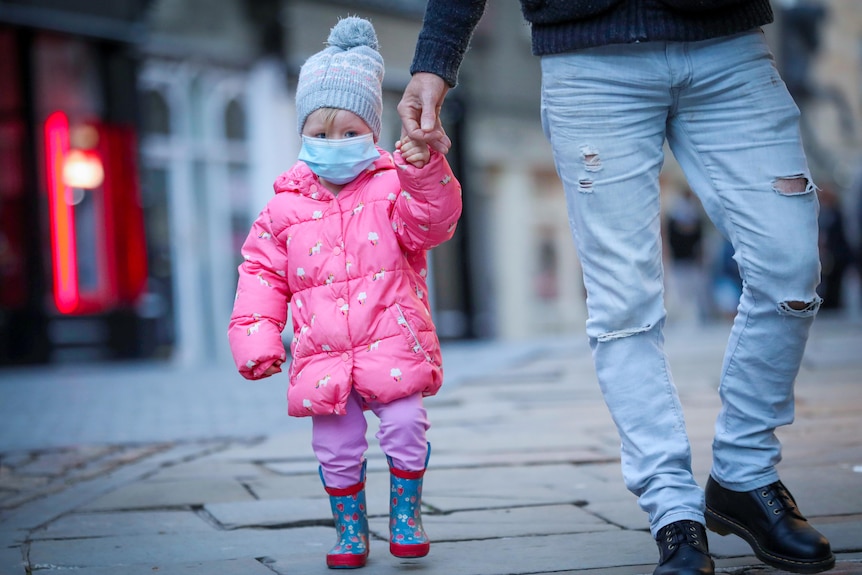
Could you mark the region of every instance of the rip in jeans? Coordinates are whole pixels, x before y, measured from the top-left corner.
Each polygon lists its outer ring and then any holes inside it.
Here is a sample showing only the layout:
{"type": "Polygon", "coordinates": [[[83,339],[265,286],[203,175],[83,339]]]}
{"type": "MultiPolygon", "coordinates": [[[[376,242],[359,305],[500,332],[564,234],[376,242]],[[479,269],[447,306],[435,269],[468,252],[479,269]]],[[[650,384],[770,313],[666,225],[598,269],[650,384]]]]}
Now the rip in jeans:
{"type": "MultiPolygon", "coordinates": [[[[597,149],[588,145],[583,145],[580,150],[585,172],[599,172],[602,168],[602,163],[597,149]]],[[[592,193],[594,181],[586,176],[579,179],[579,192],[584,193],[592,193]]]]}

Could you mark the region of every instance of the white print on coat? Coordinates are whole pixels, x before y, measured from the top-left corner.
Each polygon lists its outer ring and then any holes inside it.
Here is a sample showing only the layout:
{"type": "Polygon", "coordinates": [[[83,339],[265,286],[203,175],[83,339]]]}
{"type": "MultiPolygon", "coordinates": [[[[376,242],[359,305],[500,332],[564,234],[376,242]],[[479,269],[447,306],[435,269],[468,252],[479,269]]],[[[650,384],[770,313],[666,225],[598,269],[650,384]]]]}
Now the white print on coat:
{"type": "Polygon", "coordinates": [[[364,304],[367,298],[367,294],[363,291],[358,294],[357,299],[359,301],[360,305],[364,304]]]}
{"type": "Polygon", "coordinates": [[[305,409],[311,411],[312,407],[312,402],[308,399],[303,399],[302,404],[305,409]]]}
{"type": "Polygon", "coordinates": [[[286,242],[286,244],[289,248],[292,238],[292,236],[290,235],[288,235],[286,242]]]}
{"type": "Polygon", "coordinates": [[[317,220],[322,219],[323,215],[322,211],[318,210],[315,210],[312,215],[313,220],[317,220]]]}
{"type": "Polygon", "coordinates": [[[255,367],[257,364],[258,363],[252,360],[250,360],[245,363],[246,367],[250,369],[255,367]]]}
{"type": "Polygon", "coordinates": [[[377,245],[377,244],[379,240],[379,235],[375,232],[373,231],[368,233],[368,239],[371,243],[373,245],[377,245]]]}
{"type": "Polygon", "coordinates": [[[448,226],[447,231],[447,233],[450,232],[456,227],[457,223],[458,222],[453,222],[448,226]]]}
{"type": "Polygon", "coordinates": [[[356,215],[360,213],[363,209],[364,208],[364,204],[363,203],[359,203],[352,211],[352,215],[356,215]]]}
{"type": "Polygon", "coordinates": [[[331,375],[327,374],[325,377],[317,381],[315,388],[325,387],[331,379],[331,375]]]}
{"type": "Polygon", "coordinates": [[[304,268],[300,267],[298,267],[296,273],[299,278],[303,278],[305,276],[305,272],[304,268]]]}
{"type": "Polygon", "coordinates": [[[253,324],[247,329],[247,336],[249,336],[253,334],[258,333],[260,325],[260,322],[257,322],[253,324]]]}
{"type": "Polygon", "coordinates": [[[258,235],[258,238],[263,239],[269,239],[271,238],[271,234],[270,233],[265,231],[261,231],[258,235]]]}
{"type": "Polygon", "coordinates": [[[312,325],[313,327],[316,319],[316,314],[312,314],[310,322],[311,327],[312,325]]]}
{"type": "Polygon", "coordinates": [[[296,304],[297,309],[302,309],[303,305],[302,300],[298,298],[295,298],[294,300],[295,306],[296,304]]]}
{"type": "Polygon", "coordinates": [[[394,193],[390,193],[387,198],[390,202],[394,202],[397,198],[396,194],[394,193]]]}
{"type": "Polygon", "coordinates": [[[424,295],[424,293],[417,285],[415,288],[415,292],[417,296],[419,299],[423,299],[424,295]]]}
{"type": "Polygon", "coordinates": [[[423,224],[419,224],[419,226],[418,227],[423,231],[427,232],[430,228],[428,225],[423,224]]]}
{"type": "Polygon", "coordinates": [[[334,274],[332,273],[330,273],[327,278],[325,282],[326,285],[331,285],[333,282],[335,278],[334,274]]]}
{"type": "Polygon", "coordinates": [[[351,268],[352,266],[352,262],[349,260],[346,261],[346,262],[345,268],[348,273],[351,268]]]}
{"type": "Polygon", "coordinates": [[[318,240],[309,250],[309,256],[317,254],[319,254],[322,246],[322,241],[318,240]]]}
{"type": "Polygon", "coordinates": [[[272,287],[270,283],[265,279],[264,278],[262,274],[258,274],[257,276],[261,285],[263,285],[267,287],[272,287]]]}
{"type": "Polygon", "coordinates": [[[368,345],[367,350],[368,351],[376,351],[379,347],[380,341],[382,340],[378,339],[368,345]]]}
{"type": "Polygon", "coordinates": [[[385,275],[385,270],[386,269],[382,268],[372,276],[372,281],[377,281],[375,280],[383,279],[385,275]]]}
{"type": "Polygon", "coordinates": [[[393,376],[394,381],[401,381],[402,377],[402,373],[400,369],[398,368],[393,368],[389,371],[392,378],[393,376]]]}
{"type": "Polygon", "coordinates": [[[446,175],[440,180],[440,184],[444,186],[450,183],[451,179],[452,178],[448,175],[446,175]]]}
{"type": "Polygon", "coordinates": [[[427,278],[428,273],[426,268],[422,268],[419,273],[420,277],[425,278],[427,278]]]}
{"type": "Polygon", "coordinates": [[[326,352],[330,352],[332,348],[331,347],[330,345],[326,344],[322,344],[321,349],[326,352]]]}
{"type": "Polygon", "coordinates": [[[286,277],[286,272],[283,270],[278,270],[277,269],[276,274],[282,277],[286,277]]]}
{"type": "Polygon", "coordinates": [[[343,315],[347,315],[349,308],[349,304],[346,303],[339,308],[342,314],[343,315]]]}
{"type": "Polygon", "coordinates": [[[406,190],[402,190],[402,197],[406,198],[405,199],[405,200],[410,201],[413,199],[411,194],[407,191],[406,190]]]}

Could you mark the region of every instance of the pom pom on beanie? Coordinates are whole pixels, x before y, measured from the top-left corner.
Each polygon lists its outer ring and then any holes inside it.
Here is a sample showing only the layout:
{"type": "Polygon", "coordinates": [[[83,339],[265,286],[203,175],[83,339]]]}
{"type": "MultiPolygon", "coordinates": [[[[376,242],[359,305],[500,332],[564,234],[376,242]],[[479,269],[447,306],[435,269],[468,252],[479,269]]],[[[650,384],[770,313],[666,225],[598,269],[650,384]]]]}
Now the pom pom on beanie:
{"type": "Polygon", "coordinates": [[[298,132],[301,133],[308,116],[317,109],[327,107],[348,110],[362,118],[373,132],[375,140],[379,139],[382,110],[382,85],[384,66],[375,29],[369,21],[358,17],[348,17],[341,20],[331,29],[325,49],[309,57],[300,70],[296,94],[298,132]]]}

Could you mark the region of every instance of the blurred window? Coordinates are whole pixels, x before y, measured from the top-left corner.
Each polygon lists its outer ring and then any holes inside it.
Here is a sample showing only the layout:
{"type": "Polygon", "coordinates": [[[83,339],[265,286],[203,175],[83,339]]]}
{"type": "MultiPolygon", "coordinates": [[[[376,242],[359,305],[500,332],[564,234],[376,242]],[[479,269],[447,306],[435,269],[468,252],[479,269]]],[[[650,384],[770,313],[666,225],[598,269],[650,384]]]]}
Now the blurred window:
{"type": "Polygon", "coordinates": [[[149,134],[162,135],[168,136],[171,133],[170,124],[171,117],[169,108],[163,95],[158,90],[146,90],[143,95],[143,102],[144,112],[143,116],[144,132],[149,134]]]}
{"type": "Polygon", "coordinates": [[[225,137],[229,140],[238,140],[242,141],[246,139],[246,126],[245,111],[236,99],[232,99],[227,105],[225,112],[225,137]]]}

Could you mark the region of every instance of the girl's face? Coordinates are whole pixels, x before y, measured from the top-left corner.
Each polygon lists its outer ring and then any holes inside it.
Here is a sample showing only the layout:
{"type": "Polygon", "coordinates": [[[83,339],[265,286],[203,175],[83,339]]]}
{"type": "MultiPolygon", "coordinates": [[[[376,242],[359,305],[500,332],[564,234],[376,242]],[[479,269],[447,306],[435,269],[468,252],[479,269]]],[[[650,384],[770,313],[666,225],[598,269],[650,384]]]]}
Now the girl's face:
{"type": "Polygon", "coordinates": [[[362,136],[372,132],[364,120],[352,112],[345,110],[337,110],[329,108],[322,108],[314,111],[307,118],[302,131],[302,135],[307,137],[329,139],[342,139],[362,136]]]}

